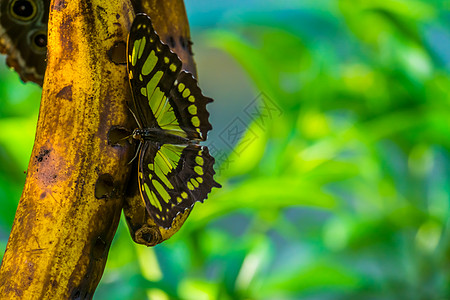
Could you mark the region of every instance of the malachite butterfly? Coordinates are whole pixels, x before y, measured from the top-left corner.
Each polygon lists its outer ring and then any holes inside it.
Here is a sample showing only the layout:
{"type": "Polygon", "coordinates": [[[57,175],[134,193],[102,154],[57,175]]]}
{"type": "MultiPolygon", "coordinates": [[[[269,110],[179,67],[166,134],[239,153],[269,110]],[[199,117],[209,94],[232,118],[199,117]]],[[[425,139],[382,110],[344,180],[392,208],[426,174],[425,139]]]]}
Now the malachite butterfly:
{"type": "Polygon", "coordinates": [[[140,193],[149,213],[158,226],[170,228],[175,217],[193,206],[198,201],[202,203],[213,188],[222,186],[214,180],[214,159],[210,154],[207,147],[199,144],[207,139],[207,132],[213,128],[208,120],[209,114],[205,106],[214,100],[203,95],[196,81],[190,73],[181,70],[182,62],[175,53],[171,51],[167,45],[163,44],[152,26],[150,18],[145,14],[137,14],[132,24],[127,43],[127,66],[133,101],[131,107],[138,126],[133,133],[133,138],[139,141],[138,154],[138,181],[140,193]]]}
{"type": "Polygon", "coordinates": [[[42,86],[46,65],[47,41],[47,31],[50,0],[0,0],[0,52],[7,55],[7,64],[16,70],[23,81],[32,81],[37,83],[42,86]]]}

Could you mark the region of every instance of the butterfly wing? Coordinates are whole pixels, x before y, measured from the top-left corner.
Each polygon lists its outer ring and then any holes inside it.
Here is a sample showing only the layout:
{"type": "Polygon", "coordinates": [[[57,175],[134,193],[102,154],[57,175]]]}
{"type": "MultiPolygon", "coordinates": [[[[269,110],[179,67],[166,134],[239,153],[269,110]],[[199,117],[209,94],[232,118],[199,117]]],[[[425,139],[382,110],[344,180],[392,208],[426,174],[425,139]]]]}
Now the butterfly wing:
{"type": "Polygon", "coordinates": [[[153,28],[149,17],[144,14],[138,14],[133,22],[128,39],[128,55],[127,62],[131,88],[133,96],[133,110],[140,129],[159,129],[166,134],[174,134],[191,140],[185,145],[178,145],[166,144],[161,141],[145,140],[141,141],[138,163],[139,172],[138,177],[140,193],[150,214],[158,225],[167,228],[171,227],[172,222],[176,215],[191,207],[198,201],[203,202],[212,188],[221,186],[212,178],[215,173],[213,168],[214,160],[206,147],[193,144],[197,141],[205,140],[207,133],[212,127],[208,120],[209,115],[205,105],[213,100],[203,96],[194,78],[188,73],[181,70],[181,62],[177,55],[170,50],[168,46],[162,43],[153,28]]]}
{"type": "Polygon", "coordinates": [[[203,202],[213,187],[222,187],[212,178],[215,173],[213,167],[214,163],[214,159],[209,153],[207,147],[196,145],[176,145],[164,144],[160,148],[151,142],[144,142],[141,148],[139,156],[139,172],[138,176],[140,193],[151,216],[159,226],[166,228],[170,228],[174,218],[180,213],[191,207],[198,201],[203,202]]]}
{"type": "Polygon", "coordinates": [[[144,14],[138,14],[133,22],[128,39],[128,57],[127,61],[129,76],[133,97],[133,110],[139,123],[139,128],[153,128],[158,127],[158,124],[166,124],[173,125],[175,130],[182,130],[176,126],[177,121],[168,99],[169,93],[181,69],[181,62],[175,53],[171,52],[168,46],[162,43],[153,28],[150,20],[148,16],[144,14]]]}
{"type": "Polygon", "coordinates": [[[187,133],[187,137],[192,140],[200,140],[205,141],[207,137],[207,132],[212,129],[212,127],[208,120],[209,114],[206,108],[207,104],[213,101],[212,99],[204,96],[196,81],[189,72],[182,71],[178,76],[175,85],[170,92],[170,98],[171,104],[175,107],[174,111],[176,116],[179,121],[179,126],[187,133]]]}
{"type": "Polygon", "coordinates": [[[47,28],[50,0],[2,0],[0,3],[0,52],[7,54],[7,64],[18,72],[23,81],[32,81],[37,83],[42,86],[46,66],[47,40],[47,28]]]}
{"type": "Polygon", "coordinates": [[[213,128],[208,120],[209,114],[205,106],[213,100],[203,95],[196,81],[191,74],[181,70],[182,63],[176,54],[172,52],[168,46],[162,43],[153,28],[149,17],[144,14],[138,14],[133,22],[128,41],[128,65],[130,81],[134,102],[134,112],[141,128],[158,127],[170,133],[194,140],[206,140],[207,132],[213,128]]]}

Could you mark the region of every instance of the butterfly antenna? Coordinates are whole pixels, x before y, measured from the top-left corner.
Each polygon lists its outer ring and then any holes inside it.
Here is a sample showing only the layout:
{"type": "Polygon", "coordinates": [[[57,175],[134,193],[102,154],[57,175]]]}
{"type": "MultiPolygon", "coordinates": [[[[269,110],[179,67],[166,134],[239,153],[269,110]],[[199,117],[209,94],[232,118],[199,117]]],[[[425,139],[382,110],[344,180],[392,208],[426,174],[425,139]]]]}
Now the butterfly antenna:
{"type": "Polygon", "coordinates": [[[142,128],[142,126],[139,121],[136,115],[128,104],[127,102],[127,106],[134,118],[139,128],[142,128]]]}

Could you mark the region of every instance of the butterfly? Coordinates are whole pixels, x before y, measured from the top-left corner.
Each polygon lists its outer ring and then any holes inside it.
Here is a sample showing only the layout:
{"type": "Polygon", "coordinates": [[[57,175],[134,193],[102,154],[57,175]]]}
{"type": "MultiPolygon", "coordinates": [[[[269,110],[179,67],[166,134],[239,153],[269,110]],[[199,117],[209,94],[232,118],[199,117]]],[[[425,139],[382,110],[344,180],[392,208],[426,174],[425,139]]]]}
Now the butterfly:
{"type": "Polygon", "coordinates": [[[46,65],[47,41],[47,32],[50,0],[0,0],[0,52],[7,54],[7,64],[18,72],[23,81],[32,81],[37,83],[42,86],[46,65]]]}
{"type": "Polygon", "coordinates": [[[127,43],[127,67],[132,96],[131,110],[139,127],[133,131],[132,137],[139,142],[137,151],[138,167],[138,183],[141,196],[149,213],[157,225],[170,229],[173,220],[179,214],[192,207],[198,201],[202,203],[214,186],[220,189],[221,185],[214,180],[214,160],[206,146],[202,146],[198,143],[207,139],[207,132],[213,128],[208,120],[209,114],[205,106],[214,100],[203,95],[196,81],[190,73],[181,70],[182,62],[178,57],[167,45],[162,43],[152,26],[150,18],[145,14],[137,14],[131,27],[127,43]]]}

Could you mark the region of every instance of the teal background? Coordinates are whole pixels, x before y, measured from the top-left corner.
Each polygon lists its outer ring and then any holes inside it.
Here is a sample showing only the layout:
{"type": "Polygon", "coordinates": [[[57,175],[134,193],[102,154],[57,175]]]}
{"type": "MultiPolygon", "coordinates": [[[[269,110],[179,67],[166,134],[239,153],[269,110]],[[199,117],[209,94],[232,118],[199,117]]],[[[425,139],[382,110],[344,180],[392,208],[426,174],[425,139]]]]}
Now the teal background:
{"type": "MultiPolygon", "coordinates": [[[[207,143],[216,158],[217,179],[224,187],[213,192],[204,204],[197,204],[183,228],[171,239],[152,249],[133,244],[123,219],[113,243],[104,275],[95,295],[95,299],[287,299],[323,300],[333,299],[433,299],[450,300],[450,247],[449,218],[450,196],[450,1],[387,0],[291,1],[222,1],[186,0],[201,88],[205,94],[216,100],[209,108],[214,129],[207,143]]],[[[4,251],[22,189],[33,142],[41,89],[33,84],[22,84],[15,73],[6,68],[2,58],[0,66],[0,253],[4,251]]]]}

